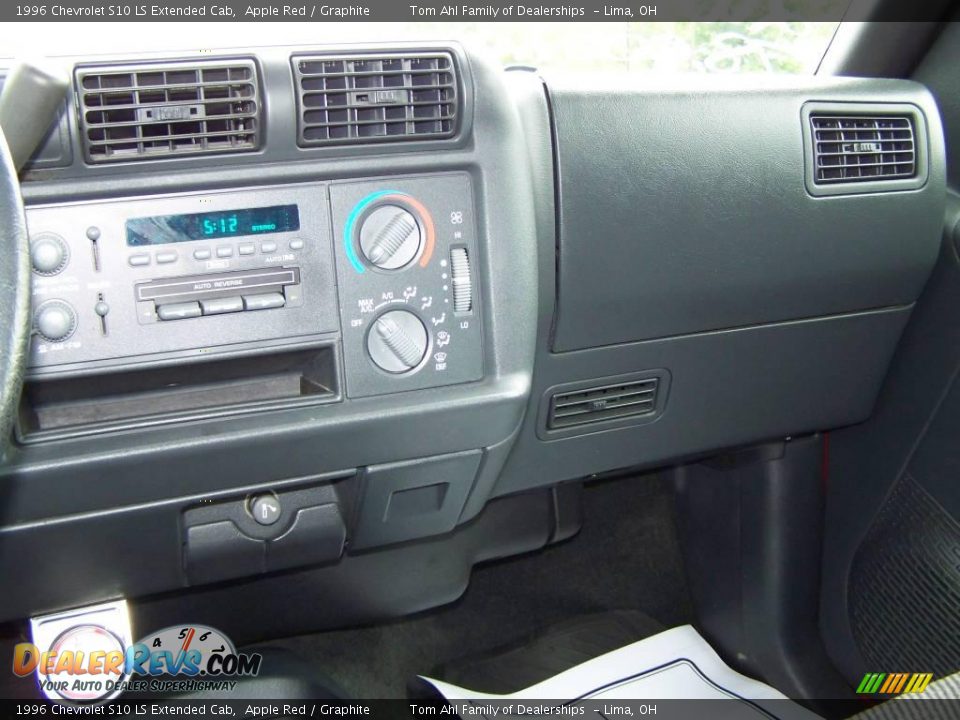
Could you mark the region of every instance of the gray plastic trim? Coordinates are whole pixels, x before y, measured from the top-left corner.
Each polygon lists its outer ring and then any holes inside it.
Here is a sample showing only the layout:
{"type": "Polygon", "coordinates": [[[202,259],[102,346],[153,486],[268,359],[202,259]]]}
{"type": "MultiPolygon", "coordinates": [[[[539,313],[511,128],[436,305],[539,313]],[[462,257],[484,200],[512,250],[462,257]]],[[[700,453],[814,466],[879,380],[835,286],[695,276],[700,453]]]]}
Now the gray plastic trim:
{"type": "MultiPolygon", "coordinates": [[[[215,57],[220,60],[255,57],[260,73],[264,109],[261,148],[256,151],[199,156],[149,158],[129,162],[86,164],[78,132],[70,132],[70,140],[73,162],[67,167],[34,167],[22,176],[25,200],[52,201],[102,197],[104,193],[127,194],[132,180],[144,187],[168,183],[174,174],[189,173],[193,184],[209,172],[223,188],[225,180],[233,186],[281,181],[268,173],[313,170],[301,179],[306,181],[317,179],[315,163],[359,162],[366,158],[371,160],[371,169],[359,175],[384,175],[386,158],[390,165],[414,161],[412,172],[433,172],[449,151],[470,150],[475,117],[475,73],[477,62],[456,43],[393,42],[335,46],[318,45],[256,48],[253,53],[248,49],[226,49],[215,57]],[[293,55],[333,52],[338,54],[398,52],[402,53],[450,52],[459,71],[462,109],[455,137],[402,142],[343,146],[298,147],[296,97],[290,61],[293,55]],[[243,173],[249,173],[252,179],[243,179],[243,173]]],[[[60,59],[68,64],[127,64],[188,62],[204,58],[181,53],[112,54],[99,57],[64,56],[60,59]]],[[[77,96],[70,94],[66,115],[75,121],[77,117],[77,96]]],[[[173,182],[165,191],[175,192],[182,188],[182,182],[173,182]]]]}
{"type": "Polygon", "coordinates": [[[711,79],[709,87],[694,79],[668,86],[593,84],[565,77],[550,84],[558,168],[557,305],[552,350],[559,353],[639,341],[906,305],[917,299],[936,257],[944,199],[944,145],[935,103],[926,88],[914,82],[834,79],[711,79]],[[924,186],[909,192],[850,193],[827,200],[811,195],[806,186],[801,108],[812,100],[872,107],[886,104],[921,107],[927,122],[929,170],[924,186]],[[632,118],[630,123],[610,122],[609,117],[632,118]]]}

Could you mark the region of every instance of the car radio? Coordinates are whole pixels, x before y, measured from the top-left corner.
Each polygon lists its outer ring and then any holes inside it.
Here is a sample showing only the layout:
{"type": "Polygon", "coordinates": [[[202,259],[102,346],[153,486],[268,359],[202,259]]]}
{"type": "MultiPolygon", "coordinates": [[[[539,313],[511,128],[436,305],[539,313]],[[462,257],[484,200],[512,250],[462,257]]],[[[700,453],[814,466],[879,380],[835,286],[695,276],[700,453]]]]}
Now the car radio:
{"type": "Polygon", "coordinates": [[[348,395],[359,396],[475,380],[482,376],[482,361],[474,215],[470,179],[464,172],[436,176],[306,184],[29,207],[27,211],[33,279],[33,334],[29,374],[35,377],[264,348],[341,337],[348,395]]]}
{"type": "Polygon", "coordinates": [[[30,365],[34,374],[83,366],[116,365],[135,357],[203,354],[247,344],[337,332],[339,327],[331,253],[327,193],[324,185],[298,186],[32,207],[27,212],[33,270],[34,330],[30,365]]]}

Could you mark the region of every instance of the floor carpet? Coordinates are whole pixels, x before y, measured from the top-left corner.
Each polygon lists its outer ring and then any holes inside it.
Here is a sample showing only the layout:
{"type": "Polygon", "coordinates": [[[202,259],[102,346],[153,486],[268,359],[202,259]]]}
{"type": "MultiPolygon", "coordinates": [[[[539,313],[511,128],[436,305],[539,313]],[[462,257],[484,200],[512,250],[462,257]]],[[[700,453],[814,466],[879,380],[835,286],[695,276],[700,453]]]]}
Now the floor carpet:
{"type": "Polygon", "coordinates": [[[269,643],[290,649],[320,668],[354,698],[405,697],[407,679],[418,673],[427,673],[438,665],[514,643],[541,628],[580,615],[622,609],[639,610],[668,627],[692,621],[692,612],[685,584],[675,528],[671,492],[657,476],[650,475],[595,482],[584,491],[584,526],[579,534],[567,542],[530,554],[475,567],[469,589],[456,603],[393,623],[293,637],[269,643]]]}

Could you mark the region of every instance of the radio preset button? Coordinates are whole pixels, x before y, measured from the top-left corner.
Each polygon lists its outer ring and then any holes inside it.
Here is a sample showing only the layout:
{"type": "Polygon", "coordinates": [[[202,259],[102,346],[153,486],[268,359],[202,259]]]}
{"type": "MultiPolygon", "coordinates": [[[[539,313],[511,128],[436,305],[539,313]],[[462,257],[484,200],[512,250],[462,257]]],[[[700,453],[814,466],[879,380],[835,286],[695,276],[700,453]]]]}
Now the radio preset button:
{"type": "Polygon", "coordinates": [[[201,316],[201,308],[199,302],[184,302],[162,305],[157,308],[157,313],[160,319],[165,321],[199,317],[201,316]]]}
{"type": "Polygon", "coordinates": [[[165,251],[156,253],[156,260],[158,264],[167,264],[172,263],[177,261],[178,255],[176,251],[165,251]]]}
{"type": "Polygon", "coordinates": [[[279,293],[263,293],[265,294],[249,295],[242,296],[244,306],[247,311],[279,308],[285,306],[285,297],[279,293]]]}
{"type": "Polygon", "coordinates": [[[272,241],[268,241],[261,244],[261,253],[267,254],[276,252],[277,248],[277,244],[272,241]]]}
{"type": "Polygon", "coordinates": [[[204,248],[200,249],[194,250],[193,255],[194,259],[200,261],[207,260],[211,258],[211,250],[204,248]]]}
{"type": "Polygon", "coordinates": [[[243,256],[252,255],[255,253],[256,249],[255,245],[251,243],[245,243],[238,246],[239,255],[243,256]]]}
{"type": "Polygon", "coordinates": [[[151,261],[150,255],[146,254],[136,254],[129,257],[129,262],[130,266],[135,267],[147,266],[150,265],[151,261]]]}
{"type": "Polygon", "coordinates": [[[234,250],[232,246],[221,246],[216,248],[216,254],[218,258],[228,258],[233,256],[234,250]]]}
{"type": "Polygon", "coordinates": [[[289,246],[291,250],[300,250],[304,248],[305,244],[302,239],[294,239],[290,241],[289,246]]]}
{"type": "Polygon", "coordinates": [[[284,293],[286,300],[286,305],[289,306],[299,305],[302,301],[303,294],[301,285],[288,285],[284,287],[284,293]]]}
{"type": "Polygon", "coordinates": [[[141,324],[151,324],[158,321],[156,304],[152,301],[140,301],[136,303],[136,309],[138,320],[141,324]]]}
{"type": "Polygon", "coordinates": [[[244,311],[244,303],[242,298],[238,296],[237,297],[219,298],[201,301],[201,306],[203,315],[211,315],[244,311]]]}

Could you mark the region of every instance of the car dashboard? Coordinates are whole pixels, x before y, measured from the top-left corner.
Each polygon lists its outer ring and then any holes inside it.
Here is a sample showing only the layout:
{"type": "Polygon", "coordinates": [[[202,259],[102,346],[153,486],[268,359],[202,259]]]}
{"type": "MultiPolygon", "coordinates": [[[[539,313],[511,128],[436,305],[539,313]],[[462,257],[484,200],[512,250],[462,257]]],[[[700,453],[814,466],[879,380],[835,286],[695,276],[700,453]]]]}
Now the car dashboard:
{"type": "Polygon", "coordinates": [[[937,106],[922,85],[907,81],[822,78],[699,80],[552,76],[521,68],[501,70],[456,43],[246,49],[205,54],[67,58],[73,86],[61,115],[22,178],[33,269],[33,336],[14,449],[0,473],[0,573],[12,578],[0,607],[8,620],[115,598],[178,598],[243,639],[249,613],[259,611],[262,635],[410,614],[457,598],[476,562],[532,550],[576,533],[581,479],[625,468],[662,468],[753,443],[852,425],[869,416],[901,332],[938,255],[945,198],[944,146],[937,106]],[[244,599],[224,607],[224,589],[240,587],[244,599]],[[280,593],[286,599],[283,616],[264,611],[280,593]]]}

